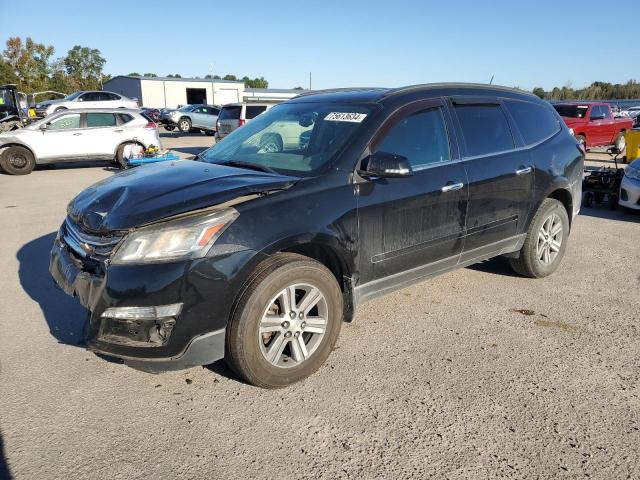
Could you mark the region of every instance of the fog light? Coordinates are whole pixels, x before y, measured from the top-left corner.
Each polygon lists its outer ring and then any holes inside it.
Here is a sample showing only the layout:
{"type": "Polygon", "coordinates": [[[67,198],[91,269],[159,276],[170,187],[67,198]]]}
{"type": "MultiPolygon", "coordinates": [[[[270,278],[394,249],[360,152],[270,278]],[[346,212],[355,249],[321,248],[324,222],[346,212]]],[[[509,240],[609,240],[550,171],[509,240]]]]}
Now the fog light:
{"type": "Polygon", "coordinates": [[[142,347],[156,347],[166,345],[176,323],[175,317],[181,313],[183,303],[169,305],[145,307],[110,307],[101,314],[102,320],[99,335],[101,341],[123,345],[142,347]]]}
{"type": "Polygon", "coordinates": [[[134,320],[143,320],[158,319],[178,316],[182,309],[183,304],[180,303],[160,306],[138,307],[111,307],[106,309],[101,315],[102,318],[129,319],[134,320]]]}

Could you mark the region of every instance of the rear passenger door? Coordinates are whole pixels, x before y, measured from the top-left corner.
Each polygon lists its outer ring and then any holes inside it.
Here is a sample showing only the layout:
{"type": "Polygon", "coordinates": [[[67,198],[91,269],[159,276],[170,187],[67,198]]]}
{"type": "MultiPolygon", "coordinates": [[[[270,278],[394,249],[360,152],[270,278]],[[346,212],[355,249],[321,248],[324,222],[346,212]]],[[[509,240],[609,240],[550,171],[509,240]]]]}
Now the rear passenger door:
{"type": "Polygon", "coordinates": [[[85,128],[83,132],[87,145],[86,156],[90,158],[94,156],[103,157],[114,155],[116,148],[124,139],[125,132],[123,127],[118,125],[118,121],[116,115],[112,113],[100,112],[88,112],[84,114],[85,118],[85,128]]]}
{"type": "Polygon", "coordinates": [[[413,176],[401,178],[375,178],[357,184],[359,227],[360,274],[362,282],[370,285],[363,287],[363,297],[374,291],[380,292],[457,264],[462,249],[467,198],[467,181],[463,165],[457,158],[455,144],[449,140],[450,122],[442,101],[438,99],[414,103],[393,114],[383,125],[370,144],[370,153],[384,152],[407,157],[413,169],[413,176]]]}
{"type": "Polygon", "coordinates": [[[534,168],[528,152],[517,146],[505,111],[500,100],[493,98],[452,98],[450,104],[457,119],[461,133],[463,157],[469,184],[469,197],[466,224],[466,234],[461,263],[492,254],[517,240],[516,235],[522,232],[527,218],[533,195],[534,168]]]}

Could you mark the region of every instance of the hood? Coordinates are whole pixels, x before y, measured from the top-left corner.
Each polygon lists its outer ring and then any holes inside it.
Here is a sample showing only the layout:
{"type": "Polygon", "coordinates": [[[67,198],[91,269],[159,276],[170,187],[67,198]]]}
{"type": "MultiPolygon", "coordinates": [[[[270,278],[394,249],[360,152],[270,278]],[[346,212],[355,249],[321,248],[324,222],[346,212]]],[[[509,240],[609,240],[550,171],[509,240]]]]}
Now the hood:
{"type": "Polygon", "coordinates": [[[51,105],[60,103],[64,101],[64,99],[57,99],[53,100],[48,100],[40,102],[37,102],[37,106],[38,105],[41,107],[47,107],[51,105]]]}
{"type": "Polygon", "coordinates": [[[240,196],[290,188],[299,178],[195,161],[184,160],[173,162],[164,162],[136,168],[113,176],[90,187],[78,194],[69,204],[68,213],[71,218],[86,229],[93,232],[102,232],[127,229],[188,212],[220,204],[240,196]]]}

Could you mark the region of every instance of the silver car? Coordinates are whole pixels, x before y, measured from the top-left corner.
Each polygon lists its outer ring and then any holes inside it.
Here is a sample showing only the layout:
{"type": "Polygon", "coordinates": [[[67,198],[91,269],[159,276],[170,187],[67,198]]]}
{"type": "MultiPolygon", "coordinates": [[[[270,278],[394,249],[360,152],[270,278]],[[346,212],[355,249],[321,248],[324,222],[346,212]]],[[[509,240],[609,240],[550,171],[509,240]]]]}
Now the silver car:
{"type": "Polygon", "coordinates": [[[214,135],[216,130],[216,124],[220,110],[220,107],[214,105],[196,104],[190,104],[182,107],[176,110],[170,110],[164,111],[161,115],[161,122],[166,130],[171,131],[177,128],[183,133],[187,133],[193,130],[199,130],[208,135],[214,135]]]}

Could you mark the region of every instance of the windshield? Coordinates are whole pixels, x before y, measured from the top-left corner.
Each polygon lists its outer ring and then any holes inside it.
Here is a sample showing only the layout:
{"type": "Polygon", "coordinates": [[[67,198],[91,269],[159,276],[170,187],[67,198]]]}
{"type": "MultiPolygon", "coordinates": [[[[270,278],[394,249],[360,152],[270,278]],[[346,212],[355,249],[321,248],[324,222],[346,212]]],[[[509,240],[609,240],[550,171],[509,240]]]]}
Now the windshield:
{"type": "Polygon", "coordinates": [[[560,116],[564,117],[577,118],[585,118],[586,114],[588,110],[588,106],[566,105],[554,105],[554,107],[560,116]]]}
{"type": "Polygon", "coordinates": [[[362,122],[372,110],[371,106],[348,104],[320,103],[285,103],[272,108],[229,135],[199,156],[201,160],[212,163],[229,164],[238,163],[253,164],[266,170],[274,170],[281,173],[305,176],[327,164],[334,156],[352,137],[362,122]]]}
{"type": "Polygon", "coordinates": [[[16,107],[14,103],[13,90],[7,89],[0,89],[0,111],[5,112],[5,111],[12,112],[16,107]]]}
{"type": "Polygon", "coordinates": [[[64,97],[64,100],[70,101],[73,100],[78,97],[83,93],[81,90],[80,92],[76,92],[64,97]]]}

